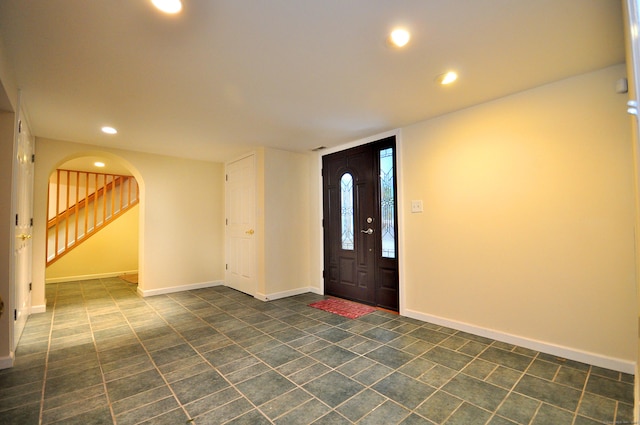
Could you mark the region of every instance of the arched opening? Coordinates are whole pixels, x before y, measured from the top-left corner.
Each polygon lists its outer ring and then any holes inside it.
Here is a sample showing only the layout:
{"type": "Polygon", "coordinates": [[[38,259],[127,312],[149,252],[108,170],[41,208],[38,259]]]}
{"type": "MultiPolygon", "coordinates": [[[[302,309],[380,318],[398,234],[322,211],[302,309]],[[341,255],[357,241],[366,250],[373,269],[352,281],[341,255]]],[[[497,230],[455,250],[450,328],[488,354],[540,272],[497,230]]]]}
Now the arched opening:
{"type": "Polygon", "coordinates": [[[143,200],[143,182],[136,169],[117,155],[101,152],[75,154],[62,160],[50,171],[47,198],[47,229],[45,241],[46,265],[44,282],[51,283],[123,276],[131,284],[138,284],[140,271],[140,252],[141,216],[140,211],[143,200]]]}

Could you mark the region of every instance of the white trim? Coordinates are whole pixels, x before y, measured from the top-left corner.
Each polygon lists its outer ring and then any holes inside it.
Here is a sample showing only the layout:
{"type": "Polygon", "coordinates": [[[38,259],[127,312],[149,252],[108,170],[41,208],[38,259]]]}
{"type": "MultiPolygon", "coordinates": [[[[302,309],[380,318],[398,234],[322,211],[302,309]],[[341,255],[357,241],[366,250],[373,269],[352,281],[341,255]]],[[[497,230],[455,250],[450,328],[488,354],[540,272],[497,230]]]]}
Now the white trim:
{"type": "Polygon", "coordinates": [[[398,223],[397,221],[398,239],[398,312],[403,316],[406,304],[405,293],[405,281],[404,277],[405,263],[405,239],[404,224],[405,210],[404,206],[405,192],[404,175],[402,163],[402,154],[403,148],[402,137],[402,130],[398,129],[396,133],[396,166],[395,170],[396,174],[396,200],[398,223]]]}
{"type": "Polygon", "coordinates": [[[320,151],[320,165],[321,163],[321,157],[329,154],[346,150],[351,148],[360,146],[375,142],[392,136],[396,136],[396,141],[400,134],[399,128],[391,131],[384,132],[351,142],[324,150],[320,151]]]}
{"type": "Polygon", "coordinates": [[[404,316],[466,332],[526,348],[564,358],[608,369],[630,374],[634,374],[636,365],[635,362],[606,356],[581,350],[523,337],[470,324],[406,309],[404,316]]]}
{"type": "Polygon", "coordinates": [[[44,313],[46,312],[46,300],[45,298],[45,303],[44,305],[40,305],[32,306],[31,309],[31,314],[35,314],[44,313]]]}
{"type": "Polygon", "coordinates": [[[0,358],[0,370],[9,368],[13,367],[15,358],[15,354],[14,351],[10,351],[9,356],[1,357],[0,358]]]}
{"type": "Polygon", "coordinates": [[[213,281],[211,282],[207,282],[184,285],[171,287],[160,288],[156,289],[144,290],[139,287],[137,289],[137,293],[143,297],[146,297],[164,294],[186,291],[205,288],[223,285],[223,281],[213,281]]]}
{"type": "Polygon", "coordinates": [[[45,279],[45,284],[52,283],[58,283],[76,281],[88,280],[104,278],[117,277],[123,275],[130,274],[134,274],[138,273],[138,270],[131,270],[127,271],[113,272],[88,275],[71,276],[58,278],[53,278],[45,279]]]}
{"type": "Polygon", "coordinates": [[[296,289],[269,294],[256,293],[255,298],[264,301],[270,301],[302,294],[310,292],[318,293],[318,288],[308,287],[298,288],[296,289]]]}

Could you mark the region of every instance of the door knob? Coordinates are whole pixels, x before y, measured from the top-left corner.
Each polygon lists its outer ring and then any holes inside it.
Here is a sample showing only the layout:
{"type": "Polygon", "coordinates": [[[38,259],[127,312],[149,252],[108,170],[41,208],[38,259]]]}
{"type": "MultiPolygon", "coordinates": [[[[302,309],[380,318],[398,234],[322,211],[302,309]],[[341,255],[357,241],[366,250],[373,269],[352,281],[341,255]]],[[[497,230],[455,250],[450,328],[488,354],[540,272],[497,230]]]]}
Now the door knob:
{"type": "Polygon", "coordinates": [[[251,229],[245,232],[245,233],[249,235],[253,235],[255,233],[253,229],[251,229]]]}
{"type": "Polygon", "coordinates": [[[365,230],[361,230],[361,233],[370,234],[368,235],[373,234],[374,230],[371,228],[369,228],[365,230]]]}
{"type": "Polygon", "coordinates": [[[23,241],[27,240],[28,239],[32,238],[32,235],[28,234],[21,234],[16,237],[19,238],[23,241]]]}

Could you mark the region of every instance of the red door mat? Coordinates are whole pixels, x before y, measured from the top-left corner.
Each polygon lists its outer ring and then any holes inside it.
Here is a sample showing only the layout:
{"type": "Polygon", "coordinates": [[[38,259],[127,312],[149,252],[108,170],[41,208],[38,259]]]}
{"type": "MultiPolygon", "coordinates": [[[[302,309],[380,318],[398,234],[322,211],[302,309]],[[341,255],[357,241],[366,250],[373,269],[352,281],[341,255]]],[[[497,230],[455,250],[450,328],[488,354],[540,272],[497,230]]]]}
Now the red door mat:
{"type": "Polygon", "coordinates": [[[310,307],[312,307],[339,315],[347,318],[354,319],[373,312],[376,311],[376,308],[369,306],[335,298],[327,299],[309,304],[310,307]]]}

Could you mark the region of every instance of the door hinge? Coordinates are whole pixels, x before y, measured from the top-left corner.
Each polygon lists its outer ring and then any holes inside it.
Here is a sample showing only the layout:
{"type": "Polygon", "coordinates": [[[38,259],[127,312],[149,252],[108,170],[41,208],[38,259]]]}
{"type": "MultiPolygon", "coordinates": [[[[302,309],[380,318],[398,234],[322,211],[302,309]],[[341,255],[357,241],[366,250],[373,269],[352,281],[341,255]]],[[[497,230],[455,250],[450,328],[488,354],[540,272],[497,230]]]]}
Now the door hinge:
{"type": "Polygon", "coordinates": [[[16,214],[15,219],[15,225],[17,226],[19,223],[19,216],[20,215],[16,214]]]}
{"type": "Polygon", "coordinates": [[[35,154],[32,154],[31,158],[31,162],[34,163],[35,161],[35,154]]]}
{"type": "Polygon", "coordinates": [[[225,219],[225,225],[228,225],[228,219],[225,219]]]}
{"type": "Polygon", "coordinates": [[[30,226],[33,227],[33,218],[30,218],[30,226]]]}
{"type": "Polygon", "coordinates": [[[322,220],[322,226],[324,229],[325,224],[324,217],[322,220]]]}
{"type": "Polygon", "coordinates": [[[17,309],[14,309],[14,321],[18,320],[17,319],[17,309]]]}
{"type": "Polygon", "coordinates": [[[225,174],[225,181],[228,181],[228,174],[225,174]]]}
{"type": "Polygon", "coordinates": [[[32,291],[32,282],[30,282],[29,285],[29,291],[32,291]]]}
{"type": "Polygon", "coordinates": [[[325,270],[323,270],[322,273],[322,277],[325,278],[325,270]]]}
{"type": "Polygon", "coordinates": [[[22,127],[22,122],[20,119],[18,122],[18,133],[21,133],[22,127]]]}
{"type": "Polygon", "coordinates": [[[228,270],[228,264],[225,264],[225,270],[228,270]]]}

